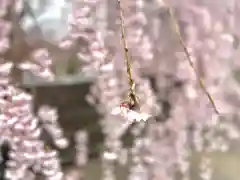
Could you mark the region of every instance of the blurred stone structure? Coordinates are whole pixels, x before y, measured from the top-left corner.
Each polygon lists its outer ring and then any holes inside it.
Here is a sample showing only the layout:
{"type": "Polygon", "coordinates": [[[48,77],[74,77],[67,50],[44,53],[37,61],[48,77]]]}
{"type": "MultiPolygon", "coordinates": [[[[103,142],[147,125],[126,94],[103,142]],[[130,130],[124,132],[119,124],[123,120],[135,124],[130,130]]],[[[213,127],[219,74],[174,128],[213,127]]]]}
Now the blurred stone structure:
{"type": "MultiPolygon", "coordinates": [[[[103,138],[98,122],[99,116],[93,107],[92,107],[86,102],[85,97],[89,90],[90,85],[94,82],[94,77],[85,77],[84,75],[72,76],[60,78],[54,82],[46,82],[38,78],[27,72],[23,73],[22,86],[33,94],[35,99],[34,111],[37,112],[39,108],[43,105],[48,105],[56,107],[58,109],[59,117],[59,121],[64,130],[65,136],[70,139],[71,145],[67,149],[62,152],[62,157],[64,162],[67,163],[73,162],[73,160],[75,153],[75,146],[73,143],[73,137],[76,131],[80,129],[83,129],[88,131],[90,135],[89,150],[90,148],[90,157],[96,157],[98,154],[99,148],[103,138]]],[[[51,141],[47,135],[44,139],[52,145],[51,141]]]]}

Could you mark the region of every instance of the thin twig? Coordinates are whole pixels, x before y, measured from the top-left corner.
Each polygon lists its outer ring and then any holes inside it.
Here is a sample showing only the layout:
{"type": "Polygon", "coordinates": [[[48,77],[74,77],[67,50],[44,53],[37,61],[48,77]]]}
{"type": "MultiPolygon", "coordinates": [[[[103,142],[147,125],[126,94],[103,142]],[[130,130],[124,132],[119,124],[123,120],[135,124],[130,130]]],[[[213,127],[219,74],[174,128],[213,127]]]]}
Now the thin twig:
{"type": "Polygon", "coordinates": [[[214,101],[214,100],[204,84],[203,80],[197,75],[197,71],[195,67],[194,66],[193,62],[191,58],[191,56],[187,48],[187,47],[184,42],[180,32],[180,28],[178,23],[176,19],[173,11],[171,7],[169,6],[166,7],[168,8],[170,15],[171,19],[174,25],[175,31],[179,39],[180,44],[182,47],[187,58],[188,62],[190,66],[194,72],[198,82],[201,88],[208,98],[214,110],[217,115],[221,115],[220,114],[214,101]]]}
{"type": "Polygon", "coordinates": [[[124,18],[122,4],[121,5],[121,0],[117,0],[119,7],[120,12],[121,30],[121,36],[124,48],[124,49],[125,60],[126,66],[128,77],[130,89],[129,90],[129,105],[132,107],[138,106],[138,99],[136,95],[135,88],[135,84],[132,75],[132,70],[130,61],[129,50],[127,44],[125,28],[124,18]]]}

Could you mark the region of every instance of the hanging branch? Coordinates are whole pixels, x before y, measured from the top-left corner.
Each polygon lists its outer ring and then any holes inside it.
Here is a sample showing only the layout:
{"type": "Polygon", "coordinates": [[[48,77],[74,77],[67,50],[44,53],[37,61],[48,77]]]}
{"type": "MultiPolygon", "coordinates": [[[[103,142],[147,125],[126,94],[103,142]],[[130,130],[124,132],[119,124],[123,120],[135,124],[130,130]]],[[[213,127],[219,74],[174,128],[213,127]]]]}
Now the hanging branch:
{"type": "Polygon", "coordinates": [[[123,9],[122,7],[121,0],[117,0],[119,6],[120,14],[121,36],[124,48],[125,61],[128,77],[129,83],[130,89],[129,87],[128,102],[126,102],[130,109],[133,109],[138,108],[139,105],[138,98],[135,91],[135,83],[132,76],[132,70],[130,60],[129,50],[127,46],[126,34],[124,24],[125,26],[124,21],[123,9]]]}
{"type": "Polygon", "coordinates": [[[165,3],[166,7],[168,8],[171,19],[172,22],[174,26],[175,32],[177,34],[179,41],[179,42],[182,47],[187,58],[187,60],[190,66],[194,72],[195,75],[198,82],[200,86],[200,87],[206,95],[208,97],[209,101],[211,104],[213,108],[213,109],[217,115],[220,115],[220,112],[219,112],[217,107],[212,96],[211,95],[208,91],[205,85],[204,84],[203,80],[197,75],[197,71],[195,67],[194,66],[193,62],[191,58],[191,56],[184,42],[180,32],[180,28],[178,23],[176,19],[173,11],[172,8],[165,3]]]}

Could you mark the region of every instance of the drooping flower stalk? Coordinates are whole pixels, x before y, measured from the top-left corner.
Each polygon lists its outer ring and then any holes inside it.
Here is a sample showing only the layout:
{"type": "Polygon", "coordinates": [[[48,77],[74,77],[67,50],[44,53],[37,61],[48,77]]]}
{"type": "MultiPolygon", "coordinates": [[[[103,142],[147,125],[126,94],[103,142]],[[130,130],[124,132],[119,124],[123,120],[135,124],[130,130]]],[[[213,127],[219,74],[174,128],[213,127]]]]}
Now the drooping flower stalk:
{"type": "Polygon", "coordinates": [[[36,170],[35,166],[39,166],[38,170],[42,173],[49,179],[53,178],[56,179],[61,179],[62,175],[58,160],[56,156],[55,151],[46,151],[44,143],[40,138],[41,130],[38,126],[38,120],[32,111],[32,97],[28,94],[21,90],[15,87],[8,82],[9,76],[10,71],[11,73],[12,64],[10,63],[5,64],[1,65],[1,79],[2,77],[1,86],[3,89],[2,103],[1,107],[2,113],[1,138],[9,144],[10,148],[9,155],[10,159],[7,163],[6,177],[12,179],[24,179],[28,173],[30,167],[36,170]]]}
{"type": "Polygon", "coordinates": [[[47,131],[52,137],[54,142],[57,147],[62,149],[67,147],[69,143],[67,139],[64,136],[63,131],[58,122],[58,114],[57,109],[47,105],[44,105],[40,107],[38,111],[38,115],[41,120],[43,128],[47,130],[47,131]]]}
{"type": "Polygon", "coordinates": [[[75,139],[76,149],[76,160],[75,164],[79,167],[85,166],[87,164],[88,160],[88,135],[86,131],[82,130],[81,131],[77,131],[74,138],[75,139]]]}
{"type": "Polygon", "coordinates": [[[122,1],[122,8],[124,12],[123,14],[124,16],[124,21],[126,32],[125,31],[126,39],[129,51],[129,55],[131,55],[133,63],[132,61],[133,66],[139,67],[140,69],[144,71],[143,74],[148,69],[152,62],[153,58],[153,48],[149,38],[145,30],[147,23],[147,18],[144,11],[145,2],[141,0],[133,0],[129,1],[122,1]]]}
{"type": "MultiPolygon", "coordinates": [[[[194,65],[197,70],[196,72],[204,81],[209,93],[213,96],[216,103],[223,116],[227,116],[230,120],[232,118],[228,115],[234,112],[230,104],[226,102],[225,97],[227,86],[223,87],[226,82],[226,79],[233,84],[235,84],[234,80],[229,81],[229,72],[230,64],[226,63],[231,53],[231,35],[228,34],[229,26],[224,29],[221,23],[222,23],[223,19],[213,15],[209,12],[224,12],[222,11],[218,11],[221,7],[214,6],[210,7],[198,5],[191,1],[191,5],[188,1],[186,3],[176,7],[178,14],[177,18],[181,24],[181,35],[185,37],[184,40],[194,65]],[[213,72],[222,71],[221,75],[213,72]],[[224,53],[219,52],[219,49],[224,50],[224,53]],[[225,92],[221,91],[225,88],[225,92]],[[222,44],[225,47],[222,49],[222,44]]],[[[181,144],[181,151],[178,148],[178,152],[182,152],[178,155],[180,162],[172,162],[180,164],[178,165],[183,174],[187,173],[184,169],[190,165],[179,163],[183,160],[187,162],[184,157],[187,153],[182,153],[187,150],[187,146],[182,145],[188,143],[186,137],[189,126],[193,128],[195,150],[208,153],[213,151],[220,150],[226,151],[228,145],[224,142],[224,138],[218,134],[221,128],[219,130],[219,125],[227,126],[231,129],[234,131],[235,138],[237,138],[239,133],[237,131],[233,126],[230,128],[231,120],[227,123],[215,116],[213,111],[209,107],[207,98],[203,97],[205,93],[201,92],[201,87],[197,86],[195,75],[190,72],[189,66],[183,58],[183,54],[178,53],[177,56],[180,62],[178,66],[177,77],[183,82],[181,88],[174,90],[173,88],[170,94],[171,113],[168,122],[174,121],[170,124],[179,124],[175,130],[171,127],[170,132],[177,135],[174,143],[179,147],[181,144]],[[208,132],[205,135],[206,128],[208,132]],[[181,121],[181,124],[176,122],[181,121]],[[185,143],[183,141],[185,138],[185,143]]],[[[202,166],[206,174],[202,173],[202,177],[209,179],[211,178],[211,170],[205,167],[211,168],[209,159],[202,162],[208,166],[202,166]]],[[[233,138],[234,136],[229,134],[230,130],[227,134],[233,138]]],[[[222,128],[227,131],[228,128],[222,128]]]]}
{"type": "Polygon", "coordinates": [[[74,7],[72,23],[72,31],[71,35],[75,40],[80,42],[80,49],[77,55],[81,63],[81,70],[88,74],[89,73],[96,72],[96,81],[91,87],[89,95],[86,97],[89,103],[95,106],[99,113],[103,114],[103,118],[100,120],[103,127],[103,131],[106,135],[105,137],[104,144],[105,148],[102,155],[102,166],[103,168],[102,179],[115,179],[114,170],[115,166],[114,163],[116,159],[115,147],[111,145],[118,141],[118,137],[115,137],[112,130],[110,131],[106,129],[109,123],[109,113],[113,107],[120,103],[121,100],[119,95],[118,80],[116,78],[114,66],[113,64],[107,55],[108,52],[105,46],[103,37],[95,22],[95,13],[97,5],[102,1],[76,1],[74,7]],[[113,154],[114,158],[111,158],[113,154]]]}
{"type": "MultiPolygon", "coordinates": [[[[133,65],[139,65],[143,63],[152,60],[153,56],[151,49],[150,43],[148,37],[143,35],[143,29],[145,24],[144,20],[146,20],[143,12],[141,12],[141,6],[144,1],[127,1],[127,2],[118,0],[120,15],[121,28],[122,40],[124,48],[125,58],[126,63],[125,64],[127,71],[128,78],[129,84],[129,94],[128,107],[126,108],[135,109],[141,112],[145,112],[151,114],[155,116],[160,113],[159,111],[159,107],[156,103],[156,98],[151,88],[149,80],[140,76],[139,71],[139,67],[133,67],[133,65]],[[134,59],[135,63],[131,62],[130,55],[132,53],[134,59]],[[136,76],[134,80],[132,74],[133,70],[136,76]],[[140,62],[137,55],[139,55],[143,62],[140,62]],[[137,52],[133,51],[137,49],[137,52]],[[139,53],[143,51],[143,54],[139,53]]],[[[132,165],[130,169],[129,179],[148,179],[152,173],[150,173],[151,170],[144,163],[144,157],[148,154],[142,153],[148,149],[145,143],[145,138],[141,135],[145,127],[144,122],[143,124],[139,122],[134,127],[135,130],[133,134],[134,136],[134,144],[132,154],[132,165]]]]}

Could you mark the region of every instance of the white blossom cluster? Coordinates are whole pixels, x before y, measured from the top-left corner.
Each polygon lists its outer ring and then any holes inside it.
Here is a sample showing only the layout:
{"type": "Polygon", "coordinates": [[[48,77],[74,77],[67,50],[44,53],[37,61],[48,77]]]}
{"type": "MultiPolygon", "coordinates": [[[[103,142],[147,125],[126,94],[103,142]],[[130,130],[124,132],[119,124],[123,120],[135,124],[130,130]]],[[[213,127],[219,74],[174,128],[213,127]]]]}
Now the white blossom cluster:
{"type": "Polygon", "coordinates": [[[10,145],[10,150],[9,155],[10,159],[7,163],[6,178],[11,179],[25,179],[30,170],[29,168],[33,169],[34,173],[37,172],[42,173],[49,179],[61,179],[62,175],[58,157],[57,156],[56,151],[46,150],[44,143],[40,138],[41,130],[39,127],[39,122],[37,117],[33,114],[32,109],[32,96],[19,89],[15,87],[9,83],[9,74],[11,71],[12,63],[5,63],[1,65],[1,86],[2,90],[1,97],[1,142],[6,142],[10,145]]]}
{"type": "Polygon", "coordinates": [[[119,104],[121,100],[121,92],[118,79],[115,78],[116,74],[114,70],[114,65],[112,61],[108,59],[108,50],[106,49],[104,40],[102,35],[96,25],[96,16],[95,14],[97,5],[102,1],[74,1],[74,5],[73,16],[71,20],[71,37],[73,37],[74,41],[78,41],[80,45],[80,49],[77,55],[80,61],[82,66],[82,70],[86,73],[96,73],[96,83],[90,87],[90,91],[86,98],[88,102],[96,107],[99,113],[100,113],[104,116],[101,121],[103,128],[103,130],[106,135],[104,145],[105,145],[105,149],[103,153],[102,160],[104,165],[103,168],[103,175],[102,175],[104,179],[115,179],[114,172],[114,164],[115,158],[113,159],[108,155],[115,154],[115,147],[111,146],[111,142],[114,144],[119,142],[118,138],[112,135],[113,130],[107,129],[109,122],[109,114],[112,108],[119,104]],[[107,88],[110,91],[106,91],[107,88]],[[108,101],[108,104],[104,103],[108,101]]]}
{"type": "MultiPolygon", "coordinates": [[[[6,164],[7,166],[5,174],[5,178],[10,180],[31,179],[35,179],[37,174],[42,174],[48,179],[62,179],[63,176],[59,159],[58,154],[55,150],[48,149],[44,143],[40,138],[41,132],[42,130],[39,124],[39,118],[33,113],[33,99],[32,95],[22,90],[12,83],[11,76],[11,72],[14,64],[11,62],[5,62],[9,59],[1,59],[0,68],[1,103],[0,108],[1,123],[0,130],[1,135],[0,142],[8,144],[10,148],[9,155],[9,159],[6,164]]],[[[19,69],[31,71],[35,75],[48,81],[53,79],[53,74],[50,68],[51,63],[51,59],[49,59],[48,52],[44,49],[40,49],[33,52],[32,59],[32,63],[27,61],[19,65],[19,69]]],[[[11,47],[9,36],[12,30],[10,22],[5,20],[10,6],[17,13],[21,13],[23,8],[23,1],[6,1],[0,1],[1,11],[1,19],[0,17],[1,25],[1,58],[4,57],[4,53],[11,47]]],[[[57,120],[50,116],[48,120],[52,121],[52,127],[56,126],[55,130],[61,128],[56,124],[57,120]]],[[[49,113],[46,110],[45,115],[49,113]]]]}
{"type": "Polygon", "coordinates": [[[48,50],[44,48],[41,48],[34,51],[31,56],[30,59],[24,62],[19,65],[19,68],[24,71],[28,71],[32,73],[34,75],[41,78],[43,80],[48,81],[52,81],[56,78],[55,77],[51,69],[52,61],[52,60],[50,57],[48,50]]]}
{"type": "Polygon", "coordinates": [[[71,25],[70,28],[71,33],[69,39],[70,39],[75,43],[79,43],[80,47],[78,54],[77,52],[77,57],[78,57],[82,64],[82,70],[86,72],[87,73],[91,72],[92,73],[98,71],[99,67],[105,58],[107,52],[104,48],[104,43],[102,39],[101,35],[97,29],[96,28],[96,24],[94,20],[95,15],[94,13],[99,2],[98,0],[88,1],[83,0],[85,1],[73,1],[73,12],[71,17],[69,21],[71,25]]]}

